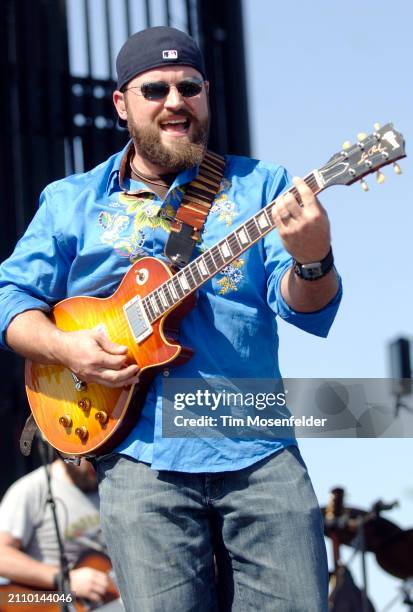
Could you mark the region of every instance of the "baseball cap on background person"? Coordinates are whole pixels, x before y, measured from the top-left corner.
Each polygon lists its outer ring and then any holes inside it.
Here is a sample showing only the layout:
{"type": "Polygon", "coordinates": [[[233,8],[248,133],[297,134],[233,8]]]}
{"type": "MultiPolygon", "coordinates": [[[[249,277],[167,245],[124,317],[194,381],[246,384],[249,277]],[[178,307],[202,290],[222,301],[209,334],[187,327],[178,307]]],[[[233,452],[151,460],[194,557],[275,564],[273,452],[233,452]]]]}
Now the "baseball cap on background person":
{"type": "MultiPolygon", "coordinates": [[[[138,32],[129,37],[119,51],[116,61],[116,66],[118,78],[117,89],[122,91],[129,81],[140,73],[162,66],[175,65],[184,65],[193,67],[206,79],[206,74],[203,56],[195,40],[184,32],[175,28],[163,26],[156,26],[138,32]]],[[[119,117],[118,121],[119,127],[126,127],[126,121],[119,117]]]]}

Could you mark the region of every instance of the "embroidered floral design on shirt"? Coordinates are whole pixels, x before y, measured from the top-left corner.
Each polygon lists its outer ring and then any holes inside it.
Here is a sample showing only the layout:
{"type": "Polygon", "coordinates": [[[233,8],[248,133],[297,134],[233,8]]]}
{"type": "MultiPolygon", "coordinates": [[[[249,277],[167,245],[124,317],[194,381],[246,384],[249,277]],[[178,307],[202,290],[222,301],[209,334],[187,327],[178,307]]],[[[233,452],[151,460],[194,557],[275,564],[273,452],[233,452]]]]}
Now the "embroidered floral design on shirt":
{"type": "Polygon", "coordinates": [[[236,210],[236,203],[230,200],[229,201],[227,192],[231,187],[231,182],[224,178],[223,177],[220,187],[214,200],[213,206],[211,208],[211,213],[219,212],[219,221],[225,222],[227,226],[232,225],[234,218],[239,214],[236,210]]]}
{"type": "Polygon", "coordinates": [[[128,257],[131,263],[133,263],[139,259],[147,254],[143,248],[146,238],[146,234],[142,230],[138,230],[132,234],[130,238],[120,240],[113,245],[115,251],[119,256],[124,257],[128,257]]]}
{"type": "Polygon", "coordinates": [[[226,295],[230,291],[237,291],[239,284],[244,277],[244,275],[241,269],[245,262],[243,259],[236,259],[228,265],[220,272],[221,278],[217,280],[217,283],[220,287],[219,294],[226,295]]]}
{"type": "Polygon", "coordinates": [[[136,231],[146,227],[153,229],[161,228],[170,233],[170,221],[167,217],[173,216],[175,212],[174,208],[169,203],[164,206],[164,215],[158,215],[161,205],[159,202],[155,203],[155,194],[148,194],[143,198],[121,194],[118,199],[126,205],[126,211],[129,215],[134,214],[133,224],[136,231]]]}
{"type": "Polygon", "coordinates": [[[152,230],[160,228],[169,233],[171,229],[171,220],[175,215],[175,209],[170,202],[176,198],[180,201],[174,191],[184,192],[182,188],[173,191],[173,196],[163,208],[160,214],[161,204],[155,201],[155,194],[146,194],[143,198],[121,192],[118,196],[118,202],[111,202],[111,207],[115,209],[121,208],[123,212],[112,212],[104,211],[99,214],[98,221],[103,230],[100,240],[104,243],[112,246],[118,256],[128,258],[133,263],[147,254],[144,248],[145,242],[148,237],[148,232],[145,232],[145,228],[152,230]]]}
{"type": "Polygon", "coordinates": [[[118,238],[121,232],[128,227],[130,221],[129,217],[120,213],[112,214],[106,211],[100,213],[98,219],[99,223],[102,227],[105,230],[101,236],[101,241],[106,244],[113,244],[118,238]]]}

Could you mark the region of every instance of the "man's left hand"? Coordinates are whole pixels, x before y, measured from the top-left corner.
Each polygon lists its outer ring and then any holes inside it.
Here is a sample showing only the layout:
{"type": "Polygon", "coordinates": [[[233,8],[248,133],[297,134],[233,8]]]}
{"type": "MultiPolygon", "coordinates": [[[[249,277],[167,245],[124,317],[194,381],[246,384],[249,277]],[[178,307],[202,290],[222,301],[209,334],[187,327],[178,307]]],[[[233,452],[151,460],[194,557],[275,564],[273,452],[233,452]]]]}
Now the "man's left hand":
{"type": "Polygon", "coordinates": [[[290,253],[295,260],[302,264],[320,261],[327,255],[330,248],[330,223],[326,212],[311,190],[301,178],[293,177],[293,183],[301,199],[301,205],[292,193],[286,193],[280,196],[272,208],[272,214],[285,249],[290,253]]]}

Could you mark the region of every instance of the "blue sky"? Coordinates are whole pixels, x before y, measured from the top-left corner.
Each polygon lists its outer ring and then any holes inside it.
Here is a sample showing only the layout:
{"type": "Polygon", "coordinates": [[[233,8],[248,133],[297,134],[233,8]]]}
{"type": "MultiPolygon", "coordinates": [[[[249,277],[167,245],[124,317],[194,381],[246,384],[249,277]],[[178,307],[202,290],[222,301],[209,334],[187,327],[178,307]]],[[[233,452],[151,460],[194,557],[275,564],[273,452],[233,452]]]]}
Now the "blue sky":
{"type": "MultiPolygon", "coordinates": [[[[358,132],[372,132],[374,123],[392,122],[405,135],[408,153],[413,142],[412,85],[411,81],[413,4],[408,0],[385,2],[348,0],[344,2],[322,0],[278,2],[274,0],[244,0],[244,20],[249,88],[250,120],[253,156],[285,165],[292,174],[303,175],[325,163],[347,139],[354,143],[358,132]]],[[[373,175],[367,178],[371,190],[365,194],[358,183],[348,187],[333,187],[319,196],[331,219],[333,243],[337,266],[343,278],[345,292],[341,308],[328,339],[322,341],[280,322],[282,374],[291,377],[379,378],[389,376],[387,344],[400,335],[412,338],[412,309],[411,236],[413,225],[413,212],[411,204],[412,171],[411,160],[401,161],[403,174],[397,177],[390,166],[385,169],[386,182],[378,186],[373,175]]],[[[399,508],[384,515],[406,529],[413,527],[413,479],[411,465],[412,443],[410,439],[301,440],[301,448],[321,504],[325,505],[330,489],[338,485],[345,487],[348,505],[367,508],[379,498],[400,501],[399,508]]],[[[368,558],[369,591],[377,610],[383,610],[396,595],[400,581],[384,573],[369,553],[368,558]]],[[[355,581],[360,581],[360,561],[357,557],[350,565],[355,581]]],[[[390,609],[395,612],[407,609],[399,602],[390,609]]],[[[352,552],[348,548],[343,550],[345,559],[352,552]]]]}

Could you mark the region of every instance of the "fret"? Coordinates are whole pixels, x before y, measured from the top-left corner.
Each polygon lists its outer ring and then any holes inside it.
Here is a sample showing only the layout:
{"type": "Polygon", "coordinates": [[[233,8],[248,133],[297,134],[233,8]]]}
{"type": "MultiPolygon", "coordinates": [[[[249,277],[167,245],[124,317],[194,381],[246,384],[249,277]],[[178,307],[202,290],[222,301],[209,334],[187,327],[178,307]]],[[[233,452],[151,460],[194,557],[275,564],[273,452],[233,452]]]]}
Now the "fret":
{"type": "Polygon", "coordinates": [[[258,225],[260,229],[265,230],[270,225],[268,221],[268,219],[264,210],[258,217],[258,225]]]}
{"type": "Polygon", "coordinates": [[[168,291],[167,285],[166,284],[159,287],[159,288],[161,295],[161,299],[166,308],[170,308],[171,305],[172,307],[173,300],[171,303],[171,297],[168,291]]]}
{"type": "Polygon", "coordinates": [[[150,299],[147,297],[143,299],[142,302],[144,305],[145,311],[147,314],[149,319],[153,321],[156,317],[155,318],[155,313],[150,303],[150,299]]]}
{"type": "Polygon", "coordinates": [[[161,313],[162,315],[163,310],[162,303],[160,297],[158,293],[158,290],[155,290],[153,293],[155,301],[157,305],[159,313],[161,313]]]}
{"type": "Polygon", "coordinates": [[[261,235],[257,225],[254,218],[252,218],[246,223],[247,230],[252,242],[253,242],[261,235]]]}
{"type": "Polygon", "coordinates": [[[173,282],[173,280],[172,278],[169,282],[168,280],[168,288],[170,293],[175,301],[179,299],[179,297],[173,282]]]}
{"type": "Polygon", "coordinates": [[[272,209],[274,205],[275,207],[275,201],[271,202],[266,206],[264,210],[270,223],[271,227],[275,227],[275,224],[273,220],[272,213],[272,209]]]}
{"type": "Polygon", "coordinates": [[[231,233],[227,238],[227,242],[231,241],[236,243],[236,245],[235,246],[231,246],[231,249],[234,255],[239,254],[242,250],[242,246],[236,232],[231,233]]]}
{"type": "Polygon", "coordinates": [[[152,294],[148,296],[153,310],[155,314],[159,314],[160,311],[156,301],[153,295],[154,294],[152,294]]]}
{"type": "Polygon", "coordinates": [[[179,280],[180,284],[183,289],[184,293],[188,292],[190,290],[190,286],[184,273],[180,272],[179,275],[179,280]]]}
{"type": "Polygon", "coordinates": [[[197,286],[200,286],[198,285],[202,284],[202,278],[197,265],[196,261],[193,261],[190,265],[191,272],[193,277],[195,281],[197,286]]]}
{"type": "Polygon", "coordinates": [[[160,297],[162,303],[165,308],[168,308],[168,302],[166,298],[163,290],[161,286],[159,289],[158,287],[158,294],[160,297]]]}
{"type": "Polygon", "coordinates": [[[167,304],[164,296],[160,287],[158,287],[154,292],[157,303],[161,314],[162,314],[167,306],[167,304]]]}
{"type": "Polygon", "coordinates": [[[226,240],[222,243],[221,242],[220,249],[222,256],[223,254],[224,259],[228,259],[228,258],[232,257],[232,253],[230,248],[226,240]]]}
{"type": "Polygon", "coordinates": [[[190,287],[193,288],[197,286],[197,281],[193,273],[192,266],[192,264],[190,264],[186,266],[186,267],[183,271],[187,276],[187,278],[189,274],[189,278],[188,281],[190,281],[190,287]],[[192,287],[192,280],[194,283],[194,287],[192,287]]]}
{"type": "Polygon", "coordinates": [[[305,181],[307,185],[314,192],[312,193],[317,193],[319,189],[319,187],[317,179],[313,171],[308,176],[304,177],[304,181],[305,181]]]}
{"type": "Polygon", "coordinates": [[[210,249],[210,252],[214,260],[214,262],[217,266],[217,268],[221,268],[224,263],[225,263],[225,259],[222,256],[218,245],[216,245],[210,249]]]}
{"type": "Polygon", "coordinates": [[[167,282],[163,284],[163,291],[168,303],[168,307],[172,306],[174,304],[174,300],[172,295],[169,289],[169,285],[168,280],[167,282]]]}
{"type": "Polygon", "coordinates": [[[300,206],[302,206],[302,200],[300,195],[298,191],[295,187],[292,187],[290,191],[291,191],[292,195],[293,194],[297,201],[300,206]]]}
{"type": "Polygon", "coordinates": [[[209,275],[209,274],[206,267],[202,257],[199,260],[198,267],[203,277],[208,277],[209,275]]]}
{"type": "Polygon", "coordinates": [[[206,252],[203,254],[204,261],[208,270],[209,275],[213,275],[217,269],[217,266],[211,254],[210,250],[206,252]]]}
{"type": "Polygon", "coordinates": [[[240,230],[236,232],[238,236],[242,246],[249,244],[250,240],[248,235],[247,234],[245,226],[243,226],[240,230]]]}
{"type": "Polygon", "coordinates": [[[175,274],[172,279],[172,281],[174,285],[174,287],[177,291],[179,298],[180,298],[184,297],[186,292],[185,292],[179,279],[178,274],[175,274]]]}

